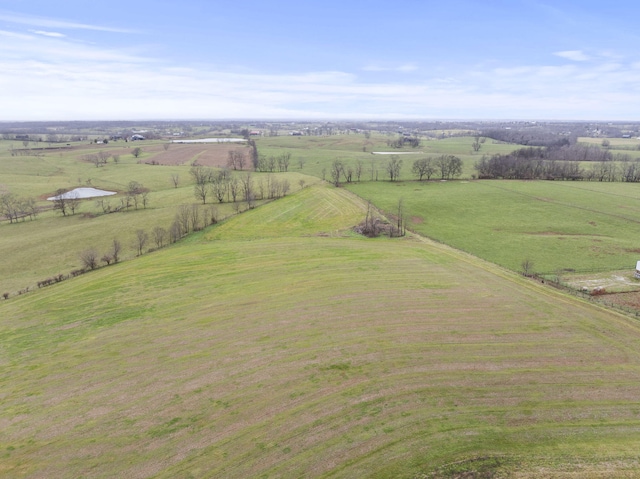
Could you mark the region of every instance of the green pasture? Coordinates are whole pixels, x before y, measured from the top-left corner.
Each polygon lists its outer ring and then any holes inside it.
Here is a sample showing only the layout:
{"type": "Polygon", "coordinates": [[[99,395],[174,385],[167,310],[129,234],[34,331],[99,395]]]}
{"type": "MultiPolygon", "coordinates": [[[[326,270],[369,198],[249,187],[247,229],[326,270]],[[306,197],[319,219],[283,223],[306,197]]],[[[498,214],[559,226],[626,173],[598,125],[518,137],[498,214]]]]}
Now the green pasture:
{"type": "Polygon", "coordinates": [[[234,217],[170,247],[0,303],[0,476],[10,478],[116,477],[199,478],[297,477],[376,478],[461,477],[632,477],[640,474],[640,383],[640,325],[635,321],[547,289],[479,259],[419,237],[368,239],[354,235],[351,228],[365,216],[365,203],[344,189],[316,186],[234,217]]]}
{"type": "MultiPolygon", "coordinates": [[[[28,287],[33,289],[38,282],[59,274],[66,274],[83,266],[79,255],[85,250],[95,248],[101,256],[109,251],[114,238],[123,244],[123,258],[127,259],[136,256],[136,230],[143,229],[149,233],[156,226],[168,229],[181,205],[201,204],[194,196],[193,182],[187,166],[161,166],[141,163],[129,153],[121,155],[117,165],[111,160],[104,166],[99,168],[83,160],[84,156],[103,148],[112,152],[122,151],[125,147],[122,142],[105,145],[77,145],[77,149],[58,148],[54,151],[45,150],[42,156],[10,156],[9,142],[0,142],[0,193],[8,192],[35,198],[42,211],[34,221],[28,219],[12,225],[5,221],[0,222],[0,254],[3,259],[0,269],[0,294],[7,293],[13,294],[28,287]],[[94,199],[83,199],[75,215],[65,217],[52,210],[52,204],[45,199],[54,195],[57,189],[89,186],[118,192],[118,195],[103,198],[113,207],[118,207],[130,181],[137,181],[150,191],[148,208],[131,209],[123,213],[104,214],[94,199]],[[172,174],[178,174],[180,178],[179,187],[175,189],[171,179],[172,174]]],[[[306,186],[318,182],[316,178],[293,172],[286,176],[293,192],[300,189],[300,180],[304,180],[306,186]]],[[[227,203],[216,204],[211,197],[206,204],[215,204],[218,217],[222,219],[236,213],[235,205],[227,203]]],[[[268,174],[253,173],[254,185],[263,180],[268,174]]],[[[156,247],[151,237],[146,249],[156,247]]],[[[150,152],[147,157],[141,157],[142,162],[153,157],[150,152]]],[[[274,173],[275,178],[284,178],[282,174],[274,173]]],[[[143,149],[148,142],[140,142],[143,149]]]]}
{"type": "Polygon", "coordinates": [[[580,137],[577,141],[581,143],[599,146],[601,147],[604,140],[608,140],[609,144],[608,149],[615,151],[616,150],[621,150],[620,152],[626,153],[632,156],[640,156],[640,141],[636,138],[600,138],[580,137]],[[633,152],[635,149],[635,155],[633,152]]]}
{"type": "Polygon", "coordinates": [[[386,143],[388,139],[394,140],[397,135],[372,134],[368,140],[363,134],[350,134],[325,137],[312,137],[286,136],[258,138],[256,141],[259,152],[268,156],[277,156],[283,153],[291,153],[290,171],[298,171],[322,178],[322,169],[326,170],[326,179],[330,180],[330,164],[337,159],[354,168],[358,160],[363,163],[363,171],[362,180],[370,180],[376,177],[380,180],[388,179],[385,167],[390,157],[389,155],[375,155],[371,152],[385,152],[412,153],[399,155],[403,162],[400,178],[409,180],[414,178],[411,169],[413,162],[418,159],[428,157],[435,157],[445,154],[455,155],[463,159],[463,169],[462,178],[470,178],[476,174],[474,164],[484,155],[492,155],[498,153],[508,153],[514,150],[517,146],[494,141],[488,138],[477,153],[472,150],[473,137],[453,137],[436,140],[423,138],[420,148],[405,147],[400,149],[389,148],[386,143]],[[299,159],[304,161],[304,166],[300,170],[299,159]]]}
{"type": "Polygon", "coordinates": [[[640,258],[640,186],[632,183],[492,181],[481,181],[370,183],[352,184],[347,187],[363,198],[368,199],[387,212],[395,214],[399,199],[402,198],[408,225],[414,231],[513,270],[520,271],[522,262],[527,258],[533,262],[535,271],[552,273],[559,270],[574,270],[581,271],[633,269],[640,258]]]}

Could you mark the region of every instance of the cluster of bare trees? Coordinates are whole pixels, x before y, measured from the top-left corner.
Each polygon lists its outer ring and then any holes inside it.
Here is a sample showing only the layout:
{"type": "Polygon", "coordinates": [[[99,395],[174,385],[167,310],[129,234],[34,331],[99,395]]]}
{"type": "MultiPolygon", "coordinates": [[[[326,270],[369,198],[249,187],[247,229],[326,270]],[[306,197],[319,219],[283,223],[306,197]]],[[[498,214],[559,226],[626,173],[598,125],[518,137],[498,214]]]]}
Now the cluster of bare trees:
{"type": "Polygon", "coordinates": [[[387,146],[398,149],[403,147],[407,144],[413,148],[418,148],[421,144],[421,140],[416,136],[408,136],[408,134],[401,134],[397,138],[393,140],[389,139],[387,141],[387,146]]]}
{"type": "Polygon", "coordinates": [[[107,164],[108,160],[113,157],[113,161],[117,164],[119,161],[119,154],[112,154],[105,151],[96,152],[98,153],[83,156],[83,160],[93,164],[98,168],[103,166],[107,164]]]}
{"type": "MultiPolygon", "coordinates": [[[[82,267],[71,271],[69,275],[61,274],[56,275],[37,282],[38,288],[46,287],[80,275],[90,270],[98,269],[101,261],[107,265],[119,262],[121,257],[122,245],[118,239],[113,239],[112,243],[108,251],[100,258],[98,251],[94,248],[89,248],[81,252],[79,255],[82,267]]],[[[30,286],[17,292],[18,296],[30,291],[30,286]]],[[[10,293],[4,293],[2,296],[5,300],[9,298],[10,293]]]]}
{"type": "Polygon", "coordinates": [[[339,186],[343,177],[345,182],[350,183],[355,180],[359,182],[364,170],[364,166],[361,160],[357,160],[354,165],[348,164],[339,159],[335,159],[332,163],[330,169],[330,174],[332,182],[335,186],[339,186]]]}
{"type": "Polygon", "coordinates": [[[259,155],[257,163],[255,166],[256,171],[263,172],[272,172],[276,171],[281,172],[287,172],[291,161],[291,153],[287,152],[277,156],[270,155],[272,156],[259,155]]]}
{"type": "Polygon", "coordinates": [[[126,211],[133,207],[136,210],[140,208],[146,209],[149,205],[150,200],[149,195],[149,190],[140,183],[136,181],[131,181],[127,186],[127,188],[125,196],[120,198],[119,204],[116,206],[112,205],[110,199],[103,197],[96,199],[96,205],[101,209],[104,214],[126,211]]]}
{"type": "Polygon", "coordinates": [[[472,144],[472,148],[474,152],[478,152],[481,148],[482,144],[484,144],[486,140],[486,138],[482,137],[479,135],[474,135],[474,140],[472,144]]]}
{"type": "Polygon", "coordinates": [[[406,221],[404,211],[404,203],[401,197],[398,202],[396,213],[393,218],[393,223],[383,220],[369,200],[367,207],[367,211],[364,222],[356,227],[355,231],[365,236],[372,237],[377,237],[383,234],[393,237],[405,236],[406,232],[406,221]]]}
{"type": "Polygon", "coordinates": [[[53,210],[60,212],[64,216],[70,215],[74,215],[76,211],[79,207],[81,199],[75,194],[70,193],[67,189],[61,188],[57,190],[53,200],[53,210]]]}
{"type": "Polygon", "coordinates": [[[440,179],[452,179],[461,175],[463,163],[461,159],[453,155],[441,155],[437,157],[429,157],[415,160],[412,167],[412,173],[417,176],[419,181],[428,180],[435,176],[439,176],[440,179]]]}
{"type": "Polygon", "coordinates": [[[16,222],[20,219],[24,220],[28,217],[31,221],[36,217],[39,211],[34,198],[28,197],[20,197],[12,193],[5,193],[0,195],[0,215],[4,216],[11,223],[16,222]]]}
{"type": "Polygon", "coordinates": [[[256,183],[253,179],[251,172],[246,172],[237,176],[227,169],[216,170],[201,166],[193,166],[189,172],[194,180],[194,196],[205,205],[208,198],[212,198],[219,203],[245,201],[249,208],[254,208],[256,199],[275,199],[286,195],[290,189],[289,179],[279,179],[272,175],[268,175],[262,178],[256,183]]]}
{"type": "Polygon", "coordinates": [[[152,237],[157,248],[161,248],[168,243],[174,243],[183,237],[193,232],[199,231],[205,227],[214,224],[218,222],[218,211],[215,205],[194,205],[181,205],[178,209],[170,228],[166,230],[156,227],[152,232],[152,237]]]}
{"type": "Polygon", "coordinates": [[[25,149],[19,149],[12,146],[9,149],[10,154],[12,157],[19,156],[32,156],[39,157],[44,156],[44,152],[31,149],[27,148],[29,143],[28,141],[23,142],[25,149]]]}
{"type": "Polygon", "coordinates": [[[136,181],[129,182],[124,200],[125,209],[129,209],[132,205],[137,210],[141,205],[145,210],[149,203],[149,190],[140,183],[136,181]]]}
{"type": "Polygon", "coordinates": [[[247,160],[246,156],[244,152],[240,150],[229,150],[228,152],[227,167],[234,170],[244,170],[247,160]]]}
{"type": "Polygon", "coordinates": [[[412,173],[417,176],[419,181],[421,181],[424,179],[428,180],[432,177],[436,170],[434,162],[432,157],[419,159],[414,161],[412,168],[412,173]]]}
{"type": "Polygon", "coordinates": [[[102,262],[106,265],[115,264],[120,261],[123,248],[122,244],[119,239],[114,238],[109,248],[101,257],[95,248],[88,248],[79,254],[83,267],[81,270],[75,270],[71,272],[72,277],[83,273],[88,270],[93,270],[99,267],[99,263],[102,262]]]}
{"type": "Polygon", "coordinates": [[[595,145],[575,145],[561,148],[523,148],[506,155],[497,154],[489,158],[484,156],[475,165],[479,178],[530,179],[545,179],[640,182],[640,159],[633,159],[627,154],[614,154],[595,145]],[[582,168],[583,162],[588,162],[588,167],[582,168]]]}

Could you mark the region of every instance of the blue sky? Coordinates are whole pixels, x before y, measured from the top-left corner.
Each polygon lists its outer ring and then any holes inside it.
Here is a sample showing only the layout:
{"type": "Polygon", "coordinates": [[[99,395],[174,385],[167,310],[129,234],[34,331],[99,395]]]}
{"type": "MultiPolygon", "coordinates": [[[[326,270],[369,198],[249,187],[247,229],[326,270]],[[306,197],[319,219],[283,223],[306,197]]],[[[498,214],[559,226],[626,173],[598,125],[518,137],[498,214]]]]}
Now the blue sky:
{"type": "Polygon", "coordinates": [[[638,120],[640,111],[640,2],[622,1],[451,0],[444,2],[408,0],[362,2],[325,0],[321,2],[245,0],[241,2],[185,0],[181,2],[154,0],[95,2],[73,0],[0,0],[0,120],[264,119],[529,119],[638,120]]]}

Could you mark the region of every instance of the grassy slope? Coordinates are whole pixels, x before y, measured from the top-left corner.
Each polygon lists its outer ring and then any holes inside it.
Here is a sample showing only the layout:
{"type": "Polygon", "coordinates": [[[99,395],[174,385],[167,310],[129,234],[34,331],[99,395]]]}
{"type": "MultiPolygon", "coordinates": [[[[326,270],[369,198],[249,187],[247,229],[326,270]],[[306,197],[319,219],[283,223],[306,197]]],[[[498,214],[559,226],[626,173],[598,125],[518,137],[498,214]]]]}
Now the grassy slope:
{"type": "MultiPolygon", "coordinates": [[[[11,225],[4,220],[0,225],[0,294],[7,292],[11,294],[28,286],[34,288],[37,282],[58,274],[66,274],[81,267],[80,252],[93,247],[102,255],[108,251],[115,237],[123,244],[123,258],[129,258],[136,254],[135,241],[137,229],[142,229],[150,233],[156,225],[168,229],[174,218],[179,205],[198,203],[193,193],[193,185],[188,166],[154,166],[140,163],[128,152],[131,148],[120,142],[102,146],[76,145],[76,149],[46,150],[43,157],[23,156],[10,156],[8,150],[11,142],[0,142],[0,194],[6,190],[18,195],[39,197],[39,205],[47,209],[34,221],[26,221],[11,225]],[[86,185],[89,178],[93,186],[113,191],[124,192],[130,181],[137,181],[150,190],[148,209],[118,214],[104,215],[93,199],[84,200],[75,216],[65,217],[53,212],[46,198],[62,187],[69,188],[86,185]],[[82,159],[85,155],[99,151],[121,152],[118,165],[109,160],[106,166],[98,168],[82,159]],[[171,174],[180,174],[180,185],[175,189],[170,180],[171,174]]],[[[299,188],[299,179],[303,177],[308,185],[318,180],[292,172],[287,176],[293,192],[299,188]]],[[[234,212],[233,204],[216,205],[219,217],[226,217],[234,212]]],[[[142,145],[145,149],[165,153],[162,148],[151,143],[142,145]]],[[[123,193],[107,200],[114,207],[119,206],[123,193]]],[[[143,153],[143,161],[153,158],[154,152],[143,153]]],[[[255,187],[264,174],[253,174],[255,187]]]]}
{"type": "Polygon", "coordinates": [[[577,472],[582,477],[621,477],[639,473],[640,411],[636,401],[640,391],[640,328],[636,322],[538,287],[485,262],[417,238],[367,240],[348,232],[363,217],[363,204],[343,190],[315,187],[239,216],[178,245],[0,304],[0,474],[4,477],[232,477],[409,477],[454,461],[481,456],[497,457],[491,464],[535,478],[544,470],[549,478],[577,472]]]}
{"type": "Polygon", "coordinates": [[[349,185],[349,189],[368,199],[387,211],[395,212],[399,198],[403,198],[410,227],[421,233],[506,267],[519,271],[521,262],[526,258],[532,259],[538,272],[551,272],[567,268],[580,270],[597,269],[633,269],[638,258],[638,238],[640,234],[640,200],[637,195],[638,185],[629,183],[487,181],[449,182],[366,183],[349,185]]]}

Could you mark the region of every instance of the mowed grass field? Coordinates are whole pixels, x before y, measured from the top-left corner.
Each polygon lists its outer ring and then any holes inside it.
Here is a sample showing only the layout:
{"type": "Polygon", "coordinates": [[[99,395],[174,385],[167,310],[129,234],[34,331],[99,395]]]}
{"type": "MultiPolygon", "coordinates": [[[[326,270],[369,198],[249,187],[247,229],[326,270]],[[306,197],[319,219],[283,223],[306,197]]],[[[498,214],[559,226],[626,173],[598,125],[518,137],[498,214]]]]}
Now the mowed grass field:
{"type": "Polygon", "coordinates": [[[10,478],[73,477],[182,478],[313,477],[354,478],[492,477],[637,477],[640,473],[640,323],[549,290],[481,260],[418,237],[366,239],[353,234],[351,228],[365,216],[364,202],[343,189],[316,186],[243,214],[170,247],[0,304],[0,476],[10,478]]]}
{"type": "Polygon", "coordinates": [[[417,232],[516,271],[521,271],[521,264],[526,259],[532,260],[536,272],[553,273],[560,270],[592,271],[599,270],[633,270],[640,257],[640,185],[632,183],[622,183],[483,180],[484,181],[369,183],[347,185],[350,190],[371,201],[389,213],[396,214],[399,198],[403,199],[408,226],[417,232]]]}

